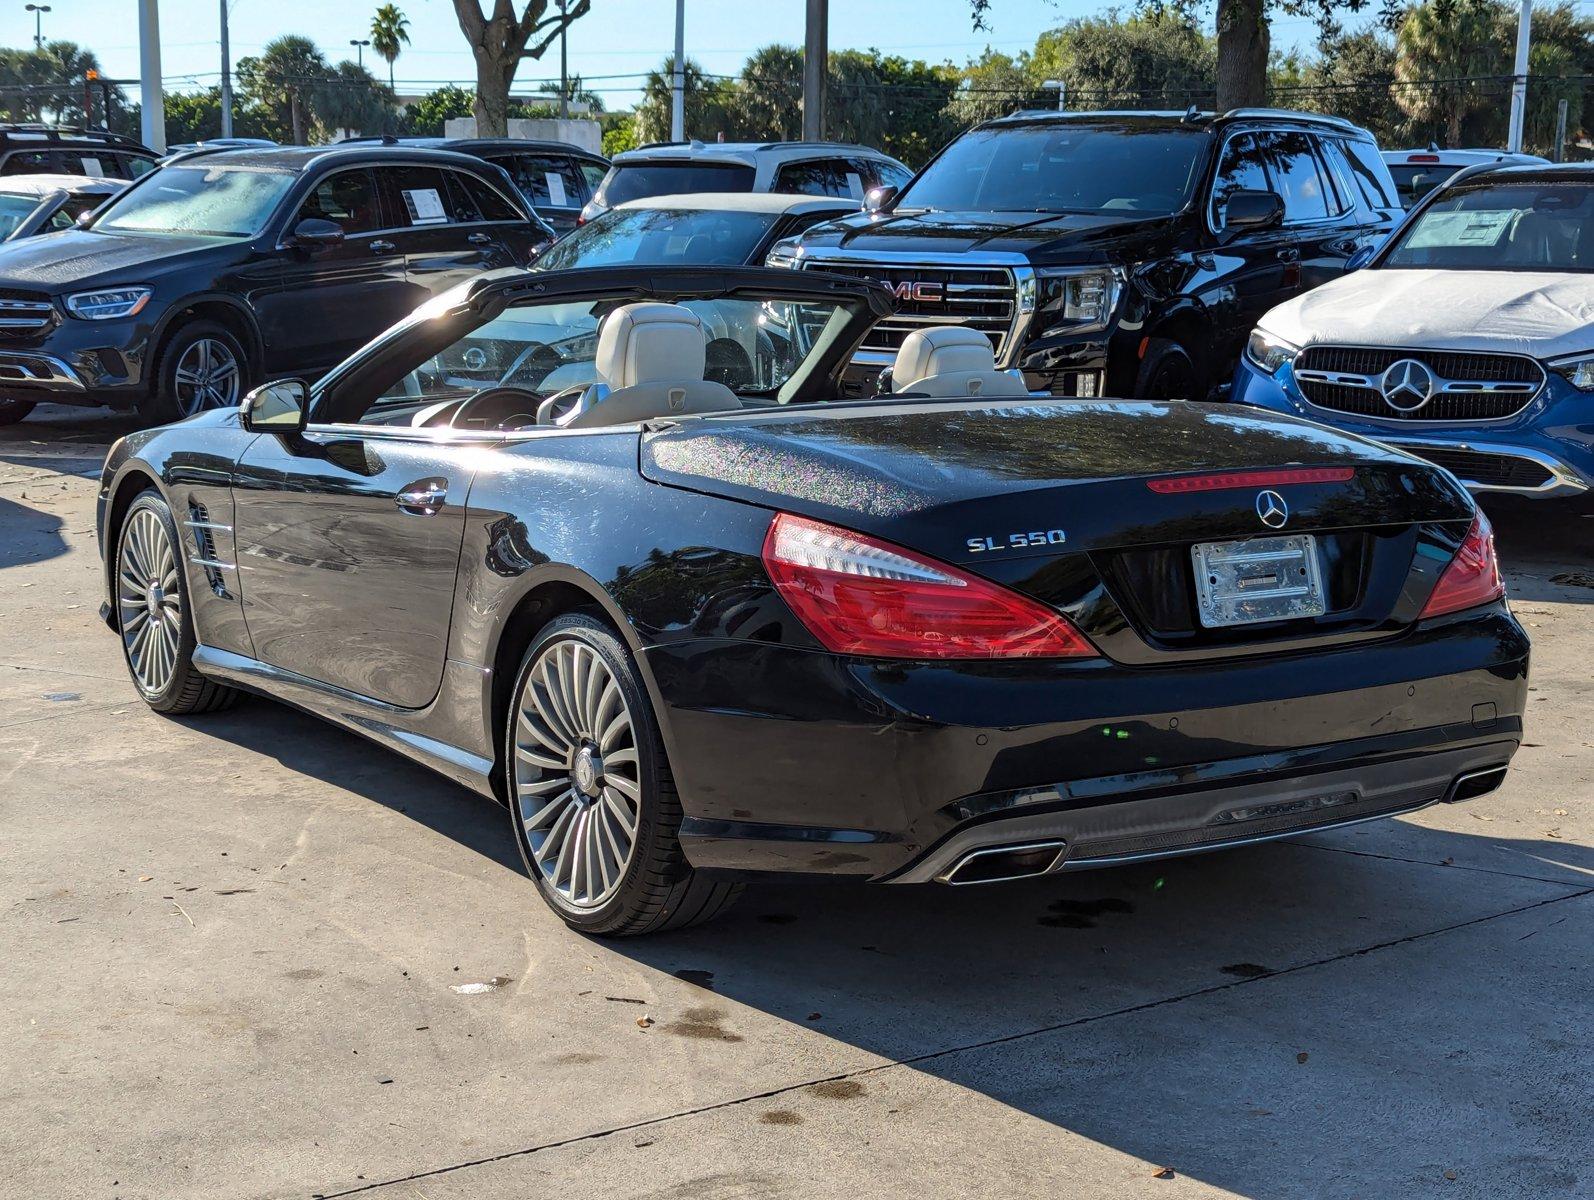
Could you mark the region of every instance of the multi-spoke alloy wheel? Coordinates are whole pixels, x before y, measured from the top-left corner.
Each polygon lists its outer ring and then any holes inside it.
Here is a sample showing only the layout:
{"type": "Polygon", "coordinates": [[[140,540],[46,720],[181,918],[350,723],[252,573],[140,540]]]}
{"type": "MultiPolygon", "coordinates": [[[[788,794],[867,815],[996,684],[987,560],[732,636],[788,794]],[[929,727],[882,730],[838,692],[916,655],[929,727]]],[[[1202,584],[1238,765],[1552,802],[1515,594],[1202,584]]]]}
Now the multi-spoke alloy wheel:
{"type": "Polygon", "coordinates": [[[117,589],[119,622],[130,668],[141,690],[150,698],[167,692],[178,665],[182,639],[182,607],[175,550],[159,515],[152,507],[142,507],[133,512],[124,530],[117,569],[117,589]]]}
{"type": "Polygon", "coordinates": [[[186,417],[207,409],[236,406],[240,397],[241,365],[232,347],[219,338],[201,337],[188,345],[178,358],[175,369],[173,389],[179,414],[186,417]]]}
{"type": "Polygon", "coordinates": [[[742,885],[695,872],[680,848],[682,812],[659,729],[635,658],[613,628],[584,611],[556,617],[534,639],[523,658],[504,726],[505,775],[515,836],[525,864],[545,900],[571,928],[592,934],[629,935],[682,927],[711,918],[736,898],[742,885]]]}
{"type": "Polygon", "coordinates": [[[634,721],[617,679],[594,647],[574,637],[549,642],[527,672],[518,701],[518,722],[514,758],[518,812],[524,826],[534,864],[560,900],[576,909],[592,909],[610,898],[620,885],[634,853],[641,800],[640,770],[634,721]]]}

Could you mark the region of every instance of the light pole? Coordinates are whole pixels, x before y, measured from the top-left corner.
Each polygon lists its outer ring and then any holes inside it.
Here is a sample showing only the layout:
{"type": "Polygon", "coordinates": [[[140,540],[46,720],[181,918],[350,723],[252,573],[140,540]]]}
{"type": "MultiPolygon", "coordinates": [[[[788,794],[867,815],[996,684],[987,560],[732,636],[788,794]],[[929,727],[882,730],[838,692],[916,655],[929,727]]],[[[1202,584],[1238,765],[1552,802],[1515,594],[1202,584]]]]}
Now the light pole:
{"type": "Polygon", "coordinates": [[[138,0],[139,12],[141,121],[142,141],[150,148],[160,153],[165,153],[166,137],[161,71],[158,0],[138,0]]]}
{"type": "Polygon", "coordinates": [[[1519,153],[1522,148],[1525,107],[1528,77],[1532,11],[1532,0],[1522,0],[1519,16],[1514,69],[1509,116],[1507,147],[1508,152],[1519,153]]]}
{"type": "Polygon", "coordinates": [[[684,34],[685,0],[676,0],[675,49],[672,77],[671,140],[677,142],[685,141],[684,96],[685,82],[684,59],[684,34]]]}
{"type": "Polygon", "coordinates": [[[29,3],[26,7],[26,11],[34,13],[36,22],[35,45],[36,50],[42,50],[44,45],[42,37],[42,14],[52,11],[50,5],[44,5],[29,3]]]}
{"type": "Polygon", "coordinates": [[[824,136],[824,112],[828,54],[828,0],[807,0],[806,8],[802,106],[802,136],[804,141],[821,141],[824,136]]]}
{"type": "Polygon", "coordinates": [[[363,69],[363,48],[371,44],[370,40],[354,39],[350,39],[349,44],[357,49],[357,66],[363,69]]]}
{"type": "MultiPolygon", "coordinates": [[[[560,30],[560,106],[559,113],[561,120],[569,117],[569,88],[567,50],[567,34],[568,24],[563,24],[560,30]]],[[[566,15],[567,0],[557,0],[562,19],[566,15]]]]}
{"type": "Polygon", "coordinates": [[[228,0],[220,0],[220,30],[221,76],[220,80],[221,134],[222,138],[231,138],[233,133],[231,73],[229,35],[228,0]]]}

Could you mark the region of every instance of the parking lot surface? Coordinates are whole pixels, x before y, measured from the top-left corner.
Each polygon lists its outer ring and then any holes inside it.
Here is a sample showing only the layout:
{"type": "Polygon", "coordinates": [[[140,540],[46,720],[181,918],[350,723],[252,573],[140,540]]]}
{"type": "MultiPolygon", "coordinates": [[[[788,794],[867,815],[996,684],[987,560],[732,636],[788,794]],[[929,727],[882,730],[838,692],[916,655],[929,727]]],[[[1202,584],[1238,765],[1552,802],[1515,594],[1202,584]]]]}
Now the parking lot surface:
{"type": "Polygon", "coordinates": [[[1536,641],[1527,740],[1503,789],[1473,802],[1300,840],[1134,868],[982,889],[755,886],[726,918],[696,930],[628,943],[583,940],[547,913],[522,874],[502,809],[390,754],[278,704],[252,699],[219,716],[173,720],[148,713],[127,679],[116,640],[102,625],[92,506],[99,458],[130,421],[104,412],[44,408],[0,434],[0,1038],[0,1124],[7,1146],[0,1196],[134,1198],[372,1196],[376,1200],[581,1194],[587,1197],[949,1196],[1568,1197],[1594,1195],[1594,727],[1594,508],[1492,505],[1515,610],[1536,641]]]}

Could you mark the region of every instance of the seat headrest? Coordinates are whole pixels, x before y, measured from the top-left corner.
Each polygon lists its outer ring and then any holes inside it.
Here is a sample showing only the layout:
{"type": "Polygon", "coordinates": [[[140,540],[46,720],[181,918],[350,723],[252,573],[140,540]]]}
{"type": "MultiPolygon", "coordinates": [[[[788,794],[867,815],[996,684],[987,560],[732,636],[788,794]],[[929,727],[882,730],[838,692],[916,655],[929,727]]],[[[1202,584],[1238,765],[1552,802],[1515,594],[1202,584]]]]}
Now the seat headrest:
{"type": "Polygon", "coordinates": [[[615,389],[662,381],[700,381],[704,378],[706,341],[699,318],[689,310],[669,303],[634,303],[615,309],[604,319],[599,334],[594,364],[601,378],[615,389]]]}
{"type": "Polygon", "coordinates": [[[914,382],[938,375],[969,372],[991,372],[995,370],[994,350],[989,339],[977,330],[962,326],[947,326],[915,330],[907,335],[897,353],[892,372],[893,391],[903,391],[914,382]]]}

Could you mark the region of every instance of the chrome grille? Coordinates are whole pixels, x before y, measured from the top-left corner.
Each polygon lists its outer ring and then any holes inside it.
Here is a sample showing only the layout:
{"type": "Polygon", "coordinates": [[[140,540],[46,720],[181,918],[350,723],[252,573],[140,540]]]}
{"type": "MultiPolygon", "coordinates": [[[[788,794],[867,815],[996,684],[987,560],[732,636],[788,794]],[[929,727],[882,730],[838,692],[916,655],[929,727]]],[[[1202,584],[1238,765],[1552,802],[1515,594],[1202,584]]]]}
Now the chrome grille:
{"type": "Polygon", "coordinates": [[[53,309],[48,300],[25,298],[19,295],[0,294],[0,334],[36,332],[50,323],[53,309]]]}
{"type": "Polygon", "coordinates": [[[917,329],[942,325],[958,325],[976,329],[988,335],[999,362],[1015,316],[1016,290],[1012,274],[1006,268],[985,266],[899,264],[879,264],[809,259],[805,265],[811,269],[879,282],[897,294],[897,312],[876,324],[860,349],[894,354],[908,334],[917,329]]]}
{"type": "Polygon", "coordinates": [[[1488,488],[1518,490],[1536,490],[1551,482],[1554,476],[1548,467],[1534,460],[1504,453],[1496,453],[1459,447],[1443,447],[1414,443],[1395,443],[1403,450],[1441,466],[1466,483],[1488,488]]]}
{"type": "Polygon", "coordinates": [[[1404,421],[1473,421],[1505,419],[1522,410],[1537,395],[1544,382],[1544,372],[1535,360],[1521,355],[1363,347],[1315,346],[1303,350],[1294,363],[1294,377],[1304,397],[1316,407],[1352,415],[1404,421]],[[1380,380],[1392,365],[1407,358],[1423,364],[1435,378],[1435,392],[1424,405],[1408,409],[1389,404],[1380,390],[1380,380]]]}

